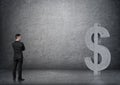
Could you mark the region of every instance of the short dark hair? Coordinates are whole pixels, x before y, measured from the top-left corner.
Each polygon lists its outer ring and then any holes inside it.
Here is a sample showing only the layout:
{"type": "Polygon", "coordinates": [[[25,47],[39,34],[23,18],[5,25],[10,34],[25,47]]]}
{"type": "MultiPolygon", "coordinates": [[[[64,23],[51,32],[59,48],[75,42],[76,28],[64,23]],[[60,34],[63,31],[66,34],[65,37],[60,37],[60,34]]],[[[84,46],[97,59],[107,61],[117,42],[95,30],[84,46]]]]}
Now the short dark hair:
{"type": "Polygon", "coordinates": [[[16,38],[22,35],[20,34],[15,34],[15,39],[18,39],[16,38]]]}

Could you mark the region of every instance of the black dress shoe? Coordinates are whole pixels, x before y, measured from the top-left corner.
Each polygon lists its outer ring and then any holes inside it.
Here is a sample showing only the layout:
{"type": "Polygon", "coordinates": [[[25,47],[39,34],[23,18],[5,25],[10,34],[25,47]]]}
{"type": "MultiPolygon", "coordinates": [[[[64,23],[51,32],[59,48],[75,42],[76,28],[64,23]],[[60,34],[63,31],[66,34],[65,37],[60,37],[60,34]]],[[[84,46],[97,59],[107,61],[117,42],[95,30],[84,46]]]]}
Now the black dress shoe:
{"type": "Polygon", "coordinates": [[[24,81],[26,79],[18,79],[18,81],[24,81]]]}

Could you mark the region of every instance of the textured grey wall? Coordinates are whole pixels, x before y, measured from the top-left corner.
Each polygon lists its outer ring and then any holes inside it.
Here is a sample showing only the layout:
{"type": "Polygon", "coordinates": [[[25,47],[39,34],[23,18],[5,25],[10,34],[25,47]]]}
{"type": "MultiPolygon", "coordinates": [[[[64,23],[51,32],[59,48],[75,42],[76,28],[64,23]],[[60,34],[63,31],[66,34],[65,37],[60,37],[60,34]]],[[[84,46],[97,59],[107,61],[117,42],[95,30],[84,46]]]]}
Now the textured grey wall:
{"type": "Polygon", "coordinates": [[[109,49],[112,55],[112,59],[111,63],[109,67],[111,69],[119,69],[120,61],[119,63],[120,57],[119,58],[120,50],[120,44],[119,46],[120,38],[119,30],[120,24],[120,0],[0,0],[0,13],[1,11],[0,17],[1,21],[0,28],[1,39],[0,54],[0,67],[3,68],[10,68],[12,64],[12,59],[13,53],[12,49],[11,44],[14,40],[14,35],[17,33],[21,33],[23,37],[23,43],[24,41],[26,47],[26,51],[24,53],[24,68],[41,68],[46,69],[50,68],[59,69],[87,69],[87,68],[84,62],[84,57],[89,56],[93,56],[93,52],[88,49],[85,44],[84,37],[87,30],[96,22],[100,23],[103,26],[110,32],[111,36],[110,38],[102,39],[101,38],[101,43],[109,49]]]}

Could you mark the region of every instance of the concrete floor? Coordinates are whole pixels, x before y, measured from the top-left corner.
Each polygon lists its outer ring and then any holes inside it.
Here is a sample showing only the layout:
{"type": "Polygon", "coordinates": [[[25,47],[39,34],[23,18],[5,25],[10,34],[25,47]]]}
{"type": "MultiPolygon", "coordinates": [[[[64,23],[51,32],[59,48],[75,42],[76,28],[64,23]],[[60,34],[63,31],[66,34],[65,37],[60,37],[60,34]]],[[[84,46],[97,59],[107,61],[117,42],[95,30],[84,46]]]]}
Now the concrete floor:
{"type": "Polygon", "coordinates": [[[73,70],[23,70],[23,76],[25,79],[25,81],[21,82],[13,82],[12,80],[12,76],[11,71],[4,70],[0,70],[0,85],[120,85],[120,71],[102,71],[101,75],[99,76],[93,76],[93,73],[90,71],[73,70]]]}

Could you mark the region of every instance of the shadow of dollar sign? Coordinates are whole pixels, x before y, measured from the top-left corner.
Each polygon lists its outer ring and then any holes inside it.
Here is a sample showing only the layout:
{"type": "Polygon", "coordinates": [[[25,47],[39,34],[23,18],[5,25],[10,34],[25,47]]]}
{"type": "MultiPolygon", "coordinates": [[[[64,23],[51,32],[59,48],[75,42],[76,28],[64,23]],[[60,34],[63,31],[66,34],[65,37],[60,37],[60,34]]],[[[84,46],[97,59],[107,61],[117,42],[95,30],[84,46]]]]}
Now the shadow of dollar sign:
{"type": "Polygon", "coordinates": [[[99,39],[98,34],[99,34],[101,38],[111,37],[110,36],[110,35],[108,31],[103,27],[102,28],[99,24],[95,23],[94,26],[89,29],[86,34],[85,38],[85,42],[88,48],[94,52],[94,59],[93,57],[94,62],[93,63],[90,57],[85,57],[85,62],[88,68],[92,70],[93,72],[94,70],[94,75],[98,75],[99,74],[101,70],[103,70],[109,66],[111,59],[111,55],[108,49],[109,48],[107,48],[104,46],[98,44],[98,37],[99,39]],[[101,61],[99,64],[98,61],[98,54],[101,55],[101,61]],[[94,39],[92,42],[92,37],[94,35],[94,39]]]}

